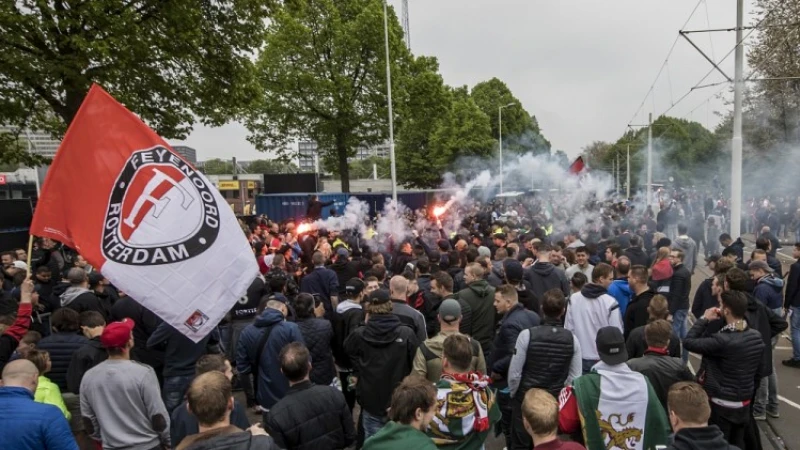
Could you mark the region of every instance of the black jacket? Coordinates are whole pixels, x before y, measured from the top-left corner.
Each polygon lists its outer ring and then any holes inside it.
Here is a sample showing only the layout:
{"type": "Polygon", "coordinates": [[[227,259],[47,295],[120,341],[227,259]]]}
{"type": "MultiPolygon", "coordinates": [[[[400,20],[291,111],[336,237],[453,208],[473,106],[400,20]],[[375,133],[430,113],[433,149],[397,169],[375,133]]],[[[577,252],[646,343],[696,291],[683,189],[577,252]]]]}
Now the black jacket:
{"type": "Polygon", "coordinates": [[[518,296],[518,300],[525,308],[538,314],[541,314],[541,299],[534,294],[531,285],[526,281],[524,279],[520,285],[515,286],[518,296]]]}
{"type": "Polygon", "coordinates": [[[196,343],[164,321],[150,337],[147,342],[147,349],[163,348],[165,357],[163,377],[186,376],[193,376],[195,372],[195,365],[200,357],[208,353],[219,353],[217,333],[215,329],[205,337],[196,343]]]}
{"type": "Polygon", "coordinates": [[[784,306],[787,308],[794,306],[795,307],[800,307],[800,259],[790,266],[790,271],[786,289],[784,306]]]}
{"type": "Polygon", "coordinates": [[[49,351],[52,366],[48,376],[53,382],[57,384],[62,392],[70,392],[67,385],[67,373],[74,354],[89,341],[82,335],[66,332],[68,333],[55,333],[42,339],[37,345],[37,349],[49,351]]]}
{"type": "Polygon", "coordinates": [[[308,202],[307,212],[306,215],[309,220],[315,220],[320,219],[323,207],[327,207],[333,205],[335,201],[323,202],[316,200],[312,200],[308,202]]]}
{"type": "Polygon", "coordinates": [[[344,344],[348,336],[357,328],[364,325],[364,312],[361,306],[348,301],[339,303],[333,324],[334,332],[334,344],[333,349],[336,365],[343,369],[348,369],[352,368],[352,363],[349,357],[344,350],[344,344]]]}
{"type": "Polygon", "coordinates": [[[737,258],[737,262],[743,262],[744,242],[740,239],[742,238],[737,238],[730,246],[725,248],[731,248],[736,252],[737,258]]]}
{"type": "Polygon", "coordinates": [[[640,294],[633,297],[628,305],[623,318],[624,336],[627,339],[632,331],[637,328],[647,324],[649,317],[647,309],[655,293],[652,289],[648,289],[640,294]]]}
{"type": "Polygon", "coordinates": [[[314,385],[309,381],[305,381],[291,386],[285,397],[271,408],[265,421],[265,429],[273,438],[279,447],[294,450],[327,450],[344,449],[355,442],[356,434],[352,417],[348,406],[342,393],[333,387],[314,385]]]}
{"type": "Polygon", "coordinates": [[[683,343],[686,350],[700,354],[703,360],[697,374],[697,381],[703,386],[709,397],[742,402],[752,400],[758,381],[764,376],[765,365],[763,359],[765,345],[759,333],[753,328],[737,331],[724,328],[718,332],[708,333],[709,321],[700,317],[689,331],[683,343]]]}
{"type": "Polygon", "coordinates": [[[104,361],[108,358],[108,354],[106,350],[102,345],[99,336],[89,340],[81,347],[73,353],[67,374],[67,385],[69,392],[79,395],[80,384],[84,375],[88,370],[104,361]]]}
{"type": "Polygon", "coordinates": [[[147,364],[160,372],[164,364],[164,351],[155,349],[147,349],[147,343],[148,339],[155,331],[162,322],[160,318],[130,297],[126,296],[119,299],[111,308],[111,317],[113,321],[120,321],[126,318],[131,318],[135,324],[133,331],[134,343],[134,347],[131,351],[131,359],[147,364]]]}
{"type": "MultiPolygon", "coordinates": [[[[644,330],[645,326],[641,326],[632,330],[630,334],[626,339],[626,346],[629,359],[638,358],[644,355],[648,347],[646,341],[644,330]]],[[[681,344],[680,339],[674,331],[672,331],[668,348],[668,353],[670,357],[681,358],[681,344]]]]}
{"type": "Polygon", "coordinates": [[[649,267],[649,263],[650,259],[648,255],[639,247],[631,247],[625,250],[625,255],[629,258],[631,262],[631,266],[640,265],[645,267],[649,267]]]}
{"type": "Polygon", "coordinates": [[[265,279],[260,275],[253,280],[248,288],[246,293],[240,300],[235,303],[231,309],[231,320],[252,320],[257,314],[258,307],[261,299],[267,291],[267,287],[265,283],[265,279]]]}
{"type": "Polygon", "coordinates": [[[682,381],[694,381],[694,377],[687,367],[679,357],[672,357],[654,352],[650,351],[646,351],[642,357],[630,359],[627,363],[631,370],[641,373],[647,377],[662,405],[668,415],[667,400],[667,395],[671,386],[676,383],[682,381]]]}
{"type": "Polygon", "coordinates": [[[95,311],[101,314],[105,320],[109,320],[109,312],[101,300],[96,296],[94,292],[87,290],[77,295],[73,294],[75,287],[70,287],[61,296],[61,306],[70,308],[79,313],[86,311],[95,311]]]}
{"type": "Polygon", "coordinates": [[[345,352],[350,356],[355,374],[358,378],[356,389],[357,396],[362,408],[371,414],[385,417],[395,387],[411,372],[415,355],[419,343],[413,330],[409,327],[401,324],[400,319],[394,314],[372,316],[364,327],[356,328],[345,341],[345,352]]]}
{"type": "Polygon", "coordinates": [[[340,299],[344,296],[346,288],[346,284],[350,279],[359,277],[359,270],[357,264],[346,259],[338,260],[328,267],[330,269],[336,274],[338,281],[338,295],[340,299]]]}
{"type": "Polygon", "coordinates": [[[718,300],[712,293],[712,288],[713,278],[707,278],[698,286],[692,303],[691,312],[697,318],[701,317],[708,308],[714,307],[718,306],[718,300]]]}
{"type": "Polygon", "coordinates": [[[496,312],[493,304],[494,300],[495,288],[489,285],[486,280],[478,280],[472,282],[464,289],[458,292],[457,297],[465,302],[469,305],[472,314],[471,318],[472,324],[470,336],[479,341],[483,350],[485,356],[490,355],[492,350],[495,325],[495,316],[496,312]]]}
{"type": "Polygon", "coordinates": [[[674,442],[665,449],[669,450],[740,450],[738,447],[728,444],[722,431],[715,425],[711,425],[701,428],[685,428],[680,430],[674,434],[674,442]]]}
{"type": "Polygon", "coordinates": [[[501,321],[499,328],[494,340],[493,349],[491,354],[490,361],[487,365],[491,371],[501,375],[505,378],[507,377],[511,359],[515,351],[515,347],[517,339],[521,331],[527,329],[540,325],[540,318],[535,312],[527,310],[521,303],[516,303],[505,315],[501,321]]]}
{"type": "Polygon", "coordinates": [[[330,322],[324,319],[318,318],[298,318],[296,321],[312,359],[312,366],[310,377],[313,383],[324,386],[330,385],[333,379],[337,374],[334,365],[332,353],[332,345],[334,341],[334,335],[333,328],[330,322]]]}
{"type": "Polygon", "coordinates": [[[556,288],[561,289],[565,296],[570,296],[570,286],[565,274],[562,270],[558,269],[552,264],[548,262],[536,262],[524,272],[524,279],[530,283],[533,292],[536,297],[540,299],[544,297],[544,293],[551,289],[556,288]]]}
{"type": "Polygon", "coordinates": [[[674,267],[673,274],[670,283],[670,291],[668,296],[669,312],[674,315],[677,310],[688,310],[690,305],[689,302],[689,296],[691,288],[691,274],[687,268],[682,264],[674,267]]]}

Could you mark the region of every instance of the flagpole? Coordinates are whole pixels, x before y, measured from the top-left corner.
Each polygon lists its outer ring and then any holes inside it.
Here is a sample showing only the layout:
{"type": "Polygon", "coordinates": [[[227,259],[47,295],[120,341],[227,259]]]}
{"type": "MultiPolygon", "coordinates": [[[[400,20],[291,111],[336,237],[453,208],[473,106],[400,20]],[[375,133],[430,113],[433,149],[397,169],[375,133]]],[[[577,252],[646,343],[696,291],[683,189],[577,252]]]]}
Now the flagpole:
{"type": "Polygon", "coordinates": [[[30,277],[31,273],[31,264],[32,248],[34,237],[32,234],[29,234],[29,240],[27,250],[27,264],[28,278],[30,277]]]}

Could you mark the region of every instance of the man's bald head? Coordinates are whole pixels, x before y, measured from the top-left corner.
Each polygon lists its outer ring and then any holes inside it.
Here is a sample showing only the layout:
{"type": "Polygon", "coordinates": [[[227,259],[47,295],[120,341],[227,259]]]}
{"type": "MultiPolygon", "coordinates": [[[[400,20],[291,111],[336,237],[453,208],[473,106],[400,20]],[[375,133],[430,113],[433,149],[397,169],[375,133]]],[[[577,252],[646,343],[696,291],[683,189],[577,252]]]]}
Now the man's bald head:
{"type": "Polygon", "coordinates": [[[390,283],[390,294],[393,299],[401,299],[405,300],[408,288],[408,280],[402,276],[396,275],[391,278],[390,283]]]}
{"type": "Polygon", "coordinates": [[[11,387],[22,387],[30,390],[34,392],[36,388],[38,381],[39,372],[36,366],[30,361],[26,359],[21,359],[7,363],[2,372],[2,382],[4,386],[11,387]]]}

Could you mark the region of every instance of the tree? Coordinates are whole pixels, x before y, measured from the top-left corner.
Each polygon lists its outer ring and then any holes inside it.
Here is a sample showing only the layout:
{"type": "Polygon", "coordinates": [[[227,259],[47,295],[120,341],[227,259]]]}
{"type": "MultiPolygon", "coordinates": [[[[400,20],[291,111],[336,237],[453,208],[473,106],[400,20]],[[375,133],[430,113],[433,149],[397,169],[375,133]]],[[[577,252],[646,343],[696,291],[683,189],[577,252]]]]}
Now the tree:
{"type": "Polygon", "coordinates": [[[361,160],[355,160],[350,163],[350,175],[352,179],[371,179],[373,176],[374,165],[377,166],[377,178],[384,179],[390,178],[390,160],[387,158],[383,158],[372,156],[361,160]]]}
{"type": "Polygon", "coordinates": [[[551,153],[553,158],[557,163],[560,166],[566,169],[570,166],[571,162],[569,158],[566,153],[562,150],[556,150],[551,153]]]}
{"type": "Polygon", "coordinates": [[[212,159],[204,162],[203,167],[203,172],[208,175],[233,174],[233,166],[231,162],[218,159],[212,159]]]}
{"type": "Polygon", "coordinates": [[[247,172],[255,174],[280,174],[295,173],[299,172],[298,167],[290,161],[285,161],[278,159],[274,159],[266,160],[262,159],[251,161],[247,168],[247,172]]]}
{"type": "Polygon", "coordinates": [[[613,145],[607,142],[601,141],[595,141],[582,149],[582,155],[589,167],[603,167],[609,159],[611,154],[613,151],[613,145]]]}
{"type": "Polygon", "coordinates": [[[403,155],[398,161],[398,178],[402,179],[404,184],[411,187],[428,188],[439,186],[442,181],[442,176],[460,158],[485,158],[491,155],[494,144],[489,119],[476,104],[465,87],[448,90],[449,104],[443,114],[433,121],[433,125],[427,130],[429,134],[420,139],[425,145],[416,148],[407,146],[406,142],[401,140],[401,144],[399,154],[403,155]]]}
{"type": "MultiPolygon", "coordinates": [[[[167,139],[182,139],[189,133],[195,120],[214,125],[222,124],[242,111],[256,94],[250,53],[261,47],[263,24],[273,4],[273,0],[208,1],[204,0],[115,0],[93,1],[49,0],[6,0],[0,4],[0,123],[19,129],[26,128],[45,131],[59,138],[72,121],[91,85],[97,82],[167,139]]],[[[6,139],[0,142],[0,160],[13,160],[20,157],[6,139]]]]}
{"type": "MultiPolygon", "coordinates": [[[[266,31],[266,44],[257,62],[257,75],[263,91],[256,108],[247,118],[246,125],[250,132],[249,140],[260,150],[273,150],[282,155],[288,152],[287,143],[297,138],[307,138],[316,141],[324,163],[332,162],[338,167],[343,192],[349,192],[349,177],[348,158],[354,156],[358,147],[378,144],[387,138],[386,67],[383,24],[383,5],[381,0],[295,0],[277,9],[266,31]]],[[[394,13],[390,9],[389,28],[390,63],[393,76],[400,78],[411,58],[403,42],[403,32],[394,13]]]]}

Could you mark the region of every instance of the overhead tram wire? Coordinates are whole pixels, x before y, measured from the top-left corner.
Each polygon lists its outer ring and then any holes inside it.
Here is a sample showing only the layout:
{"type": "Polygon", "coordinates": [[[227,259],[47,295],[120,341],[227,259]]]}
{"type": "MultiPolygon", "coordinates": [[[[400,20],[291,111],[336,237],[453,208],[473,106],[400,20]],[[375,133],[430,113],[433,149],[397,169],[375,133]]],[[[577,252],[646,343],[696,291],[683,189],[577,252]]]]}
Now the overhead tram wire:
{"type": "MultiPolygon", "coordinates": [[[[668,63],[669,60],[680,38],[680,34],[677,35],[670,48],[670,49],[655,78],[643,99],[636,111],[628,122],[628,126],[626,126],[625,131],[631,125],[643,108],[648,98],[652,94],[656,84],[668,63]]],[[[687,19],[681,28],[682,29],[686,27],[704,0],[699,0],[687,19]]]]}

